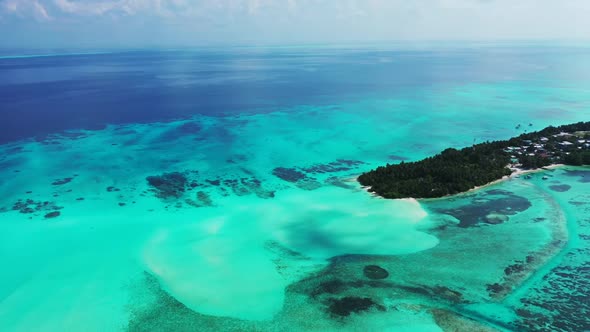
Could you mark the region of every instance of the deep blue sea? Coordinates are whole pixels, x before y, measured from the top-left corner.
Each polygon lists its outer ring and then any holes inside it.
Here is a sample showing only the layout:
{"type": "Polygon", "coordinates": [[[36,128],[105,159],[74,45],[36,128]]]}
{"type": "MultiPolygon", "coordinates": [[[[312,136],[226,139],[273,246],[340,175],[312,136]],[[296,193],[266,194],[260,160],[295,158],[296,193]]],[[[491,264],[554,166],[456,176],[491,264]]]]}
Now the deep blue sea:
{"type": "Polygon", "coordinates": [[[370,98],[392,99],[418,96],[425,93],[443,94],[447,90],[468,84],[491,84],[499,82],[561,88],[587,85],[589,72],[587,48],[569,48],[488,46],[484,47],[411,50],[379,48],[362,49],[352,48],[245,48],[198,51],[135,51],[99,54],[60,56],[5,57],[0,59],[0,100],[2,107],[0,115],[0,142],[6,142],[71,129],[98,129],[110,124],[145,123],[191,117],[198,114],[217,117],[245,113],[264,113],[304,105],[330,105],[370,98]]]}
{"type": "Polygon", "coordinates": [[[589,311],[590,199],[590,169],[565,167],[534,173],[531,179],[513,178],[463,195],[435,200],[384,200],[367,193],[354,179],[361,173],[383,164],[422,159],[450,147],[462,147],[487,140],[504,139],[548,126],[590,120],[590,46],[578,45],[459,44],[314,47],[250,47],[168,50],[62,51],[0,52],[0,267],[0,331],[408,331],[590,331],[589,311]],[[490,224],[485,219],[498,213],[507,216],[504,223],[490,224]],[[471,218],[467,228],[461,218],[471,218]]]}

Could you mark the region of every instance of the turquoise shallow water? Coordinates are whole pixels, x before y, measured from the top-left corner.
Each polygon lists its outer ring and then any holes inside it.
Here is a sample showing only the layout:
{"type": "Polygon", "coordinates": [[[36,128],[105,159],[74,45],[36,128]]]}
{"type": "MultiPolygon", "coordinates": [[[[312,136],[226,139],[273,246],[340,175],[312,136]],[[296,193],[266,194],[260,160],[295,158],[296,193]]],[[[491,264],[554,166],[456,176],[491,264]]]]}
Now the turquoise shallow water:
{"type": "Polygon", "coordinates": [[[0,286],[0,328],[8,331],[215,330],[276,331],[280,330],[469,331],[542,329],[553,324],[565,331],[587,330],[589,322],[571,305],[587,298],[587,246],[588,168],[562,169],[535,174],[531,180],[513,179],[466,195],[433,201],[385,200],[371,196],[354,182],[355,175],[385,163],[424,158],[450,146],[459,147],[486,140],[512,137],[520,132],[514,126],[522,123],[528,131],[590,118],[590,85],[546,77],[543,70],[487,82],[415,87],[401,94],[367,94],[336,102],[277,107],[263,112],[236,112],[222,116],[201,114],[170,121],[113,124],[97,130],[67,130],[32,140],[11,141],[1,146],[0,253],[3,269],[0,286]],[[178,171],[188,180],[176,197],[161,199],[145,178],[178,171]],[[378,265],[389,272],[385,279],[370,279],[362,272],[366,265],[378,265]],[[495,213],[506,215],[508,220],[498,225],[487,222],[486,216],[495,213]],[[346,312],[350,305],[368,310],[346,312]],[[362,303],[351,304],[350,298],[362,298],[362,303]],[[55,219],[46,215],[59,210],[55,219]]]}

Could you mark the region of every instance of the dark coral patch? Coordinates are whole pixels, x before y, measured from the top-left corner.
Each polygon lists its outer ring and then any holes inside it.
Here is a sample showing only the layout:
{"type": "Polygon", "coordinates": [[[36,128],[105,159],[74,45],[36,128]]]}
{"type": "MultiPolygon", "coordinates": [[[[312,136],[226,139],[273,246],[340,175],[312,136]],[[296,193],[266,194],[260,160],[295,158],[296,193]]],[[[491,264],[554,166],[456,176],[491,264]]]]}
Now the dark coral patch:
{"type": "Polygon", "coordinates": [[[152,188],[155,193],[156,197],[163,199],[176,199],[181,197],[185,192],[188,181],[185,175],[176,171],[171,173],[165,173],[159,176],[148,176],[146,179],[148,183],[152,188]]]}
{"type": "Polygon", "coordinates": [[[307,179],[300,181],[297,182],[297,187],[301,189],[310,191],[315,190],[323,186],[322,185],[322,184],[316,180],[312,178],[307,178],[307,179]]]}
{"type": "Polygon", "coordinates": [[[57,206],[55,203],[47,201],[35,201],[31,199],[24,200],[20,199],[12,205],[12,210],[17,211],[23,214],[32,214],[36,212],[42,212],[62,209],[64,207],[57,206]]]}
{"type": "Polygon", "coordinates": [[[45,214],[45,219],[50,219],[55,218],[60,216],[62,214],[58,211],[55,211],[45,214]]]}
{"type": "Polygon", "coordinates": [[[504,286],[498,283],[493,283],[495,284],[490,284],[486,285],[486,289],[490,295],[498,294],[504,290],[504,286]]]}
{"type": "Polygon", "coordinates": [[[276,167],[272,172],[272,174],[286,181],[291,182],[296,182],[300,180],[302,180],[306,178],[305,174],[293,168],[276,167]]]}
{"type": "Polygon", "coordinates": [[[259,197],[266,199],[273,198],[275,195],[274,191],[265,189],[262,185],[262,182],[258,179],[254,177],[248,178],[241,178],[239,179],[231,178],[214,181],[206,180],[210,183],[215,186],[219,187],[219,189],[222,193],[222,195],[227,196],[227,190],[228,188],[232,191],[234,195],[239,196],[243,196],[248,195],[253,193],[259,197]]]}
{"type": "Polygon", "coordinates": [[[569,203],[570,204],[576,206],[581,206],[586,205],[589,203],[585,201],[570,200],[569,203]]]}
{"type": "Polygon", "coordinates": [[[330,185],[346,189],[354,189],[356,188],[342,179],[337,177],[331,177],[327,179],[326,179],[325,183],[330,185]]]}
{"type": "MultiPolygon", "coordinates": [[[[314,190],[322,187],[322,184],[315,178],[310,175],[315,174],[325,174],[349,171],[357,168],[365,162],[353,160],[339,159],[336,161],[325,164],[317,164],[307,167],[294,167],[290,168],[282,167],[275,168],[272,173],[283,180],[293,183],[301,189],[308,190],[314,190]]],[[[328,184],[337,186],[348,189],[352,189],[355,187],[352,187],[336,177],[331,177],[325,181],[328,184]]]]}
{"type": "Polygon", "coordinates": [[[389,276],[389,272],[383,268],[377,265],[368,265],[363,268],[363,273],[367,278],[377,280],[384,279],[388,277],[389,276]]]}
{"type": "Polygon", "coordinates": [[[208,194],[202,191],[198,191],[200,192],[197,192],[197,199],[205,206],[211,206],[213,205],[213,201],[212,200],[208,194]]]}
{"type": "Polygon", "coordinates": [[[452,302],[457,303],[461,302],[463,299],[463,295],[459,292],[455,290],[453,290],[445,286],[435,286],[432,290],[434,294],[447,300],[452,302]]]}
{"type": "Polygon", "coordinates": [[[367,163],[362,161],[354,160],[339,159],[335,162],[341,165],[345,165],[350,167],[362,165],[367,163]]]}
{"type": "Polygon", "coordinates": [[[61,179],[57,179],[52,182],[52,185],[56,186],[61,185],[67,184],[73,180],[73,177],[68,177],[61,179]]]}
{"type": "Polygon", "coordinates": [[[336,161],[325,164],[318,164],[305,168],[301,168],[302,171],[306,173],[331,173],[347,171],[357,168],[360,164],[361,165],[365,163],[361,161],[339,159],[336,161]]]}
{"type": "Polygon", "coordinates": [[[351,296],[338,299],[331,299],[328,309],[331,314],[338,316],[344,317],[348,316],[352,313],[358,313],[362,312],[367,311],[372,308],[375,308],[382,311],[385,311],[385,307],[376,303],[370,298],[366,298],[356,297],[351,296]]]}
{"type": "Polygon", "coordinates": [[[116,192],[120,191],[120,189],[113,186],[110,186],[106,188],[107,192],[116,192]]]}
{"type": "Polygon", "coordinates": [[[463,301],[463,297],[462,293],[444,286],[437,285],[432,287],[424,285],[409,286],[403,285],[398,285],[399,288],[412,293],[429,297],[429,298],[436,297],[455,303],[459,303],[463,301]]]}
{"type": "Polygon", "coordinates": [[[214,186],[219,186],[221,182],[219,181],[221,180],[218,179],[214,180],[207,180],[205,181],[214,186]]]}
{"type": "Polygon", "coordinates": [[[525,267],[521,261],[518,261],[514,264],[510,265],[504,269],[504,272],[506,276],[510,275],[524,272],[525,271],[525,267]]]}
{"type": "Polygon", "coordinates": [[[249,178],[241,178],[240,183],[244,186],[250,191],[260,198],[268,199],[269,198],[273,198],[275,195],[274,191],[267,190],[263,188],[262,183],[259,179],[253,178],[247,179],[249,178]]]}
{"type": "Polygon", "coordinates": [[[236,196],[244,196],[250,194],[250,189],[249,191],[247,187],[240,185],[239,181],[235,179],[231,179],[233,180],[227,180],[232,191],[236,196]]]}
{"type": "Polygon", "coordinates": [[[339,279],[333,279],[326,281],[322,282],[309,294],[313,297],[323,294],[337,294],[345,290],[348,284],[339,279]]]}
{"type": "Polygon", "coordinates": [[[191,206],[199,208],[201,207],[205,207],[214,206],[213,201],[209,195],[209,194],[203,191],[200,191],[196,193],[196,200],[191,199],[189,198],[185,199],[185,203],[191,206]]]}
{"type": "Polygon", "coordinates": [[[563,185],[555,185],[549,186],[550,189],[557,192],[566,192],[570,190],[571,188],[571,186],[566,184],[561,184],[563,185]]]}

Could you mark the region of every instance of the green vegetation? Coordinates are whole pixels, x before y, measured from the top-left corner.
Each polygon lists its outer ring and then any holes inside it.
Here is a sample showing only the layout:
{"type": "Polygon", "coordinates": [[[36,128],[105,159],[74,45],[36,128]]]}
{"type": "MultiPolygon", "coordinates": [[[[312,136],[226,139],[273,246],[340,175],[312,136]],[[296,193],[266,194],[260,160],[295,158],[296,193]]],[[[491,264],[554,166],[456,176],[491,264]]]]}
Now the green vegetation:
{"type": "Polygon", "coordinates": [[[357,179],[362,185],[370,186],[372,191],[386,198],[404,198],[408,197],[425,198],[439,197],[466,191],[474,187],[488,183],[511,173],[507,166],[510,161],[510,156],[494,143],[485,143],[460,150],[448,149],[437,155],[418,162],[403,163],[396,165],[388,165],[362,175],[357,179]]]}
{"type": "Polygon", "coordinates": [[[371,191],[385,198],[433,198],[456,194],[492,182],[512,173],[510,166],[528,169],[533,169],[559,163],[571,165],[590,165],[590,122],[581,122],[574,124],[557,127],[548,127],[538,132],[526,133],[512,139],[482,143],[459,150],[450,148],[434,156],[420,161],[382,166],[361,175],[358,180],[363,186],[369,186],[371,191]]]}

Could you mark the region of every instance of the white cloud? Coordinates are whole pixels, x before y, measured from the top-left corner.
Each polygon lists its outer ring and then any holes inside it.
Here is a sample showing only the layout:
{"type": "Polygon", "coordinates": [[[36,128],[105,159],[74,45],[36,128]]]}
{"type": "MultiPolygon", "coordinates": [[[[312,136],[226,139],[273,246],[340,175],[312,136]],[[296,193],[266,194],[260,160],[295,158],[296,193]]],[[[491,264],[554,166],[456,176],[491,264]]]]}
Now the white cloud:
{"type": "Polygon", "coordinates": [[[52,19],[47,10],[45,6],[40,2],[36,0],[5,0],[0,2],[0,12],[7,14],[15,15],[22,18],[31,18],[37,21],[48,21],[52,19]]]}
{"type": "MultiPolygon", "coordinates": [[[[188,13],[199,13],[206,10],[215,11],[233,11],[237,9],[245,9],[248,13],[253,14],[257,13],[261,8],[268,6],[270,0],[112,0],[108,1],[90,0],[52,0],[55,9],[64,13],[88,16],[100,16],[113,13],[127,15],[140,15],[144,14],[153,15],[161,15],[167,17],[178,15],[185,15],[188,13]]],[[[290,0],[291,3],[296,0],[290,0]]]]}
{"type": "Polygon", "coordinates": [[[42,21],[45,20],[51,20],[51,18],[47,12],[47,11],[43,5],[36,1],[34,1],[33,4],[33,11],[34,15],[37,19],[42,21]]]}
{"type": "Polygon", "coordinates": [[[48,22],[55,25],[64,24],[75,32],[77,28],[87,28],[89,22],[115,27],[122,33],[129,29],[130,23],[135,23],[136,34],[150,30],[188,36],[192,39],[231,39],[239,41],[307,42],[356,40],[443,39],[566,38],[590,38],[590,0],[359,0],[0,0],[0,16],[48,22]]]}
{"type": "Polygon", "coordinates": [[[71,14],[84,15],[102,15],[118,7],[119,3],[111,1],[105,1],[95,2],[97,1],[86,2],[65,0],[53,0],[54,4],[56,8],[65,13],[71,14]]]}

